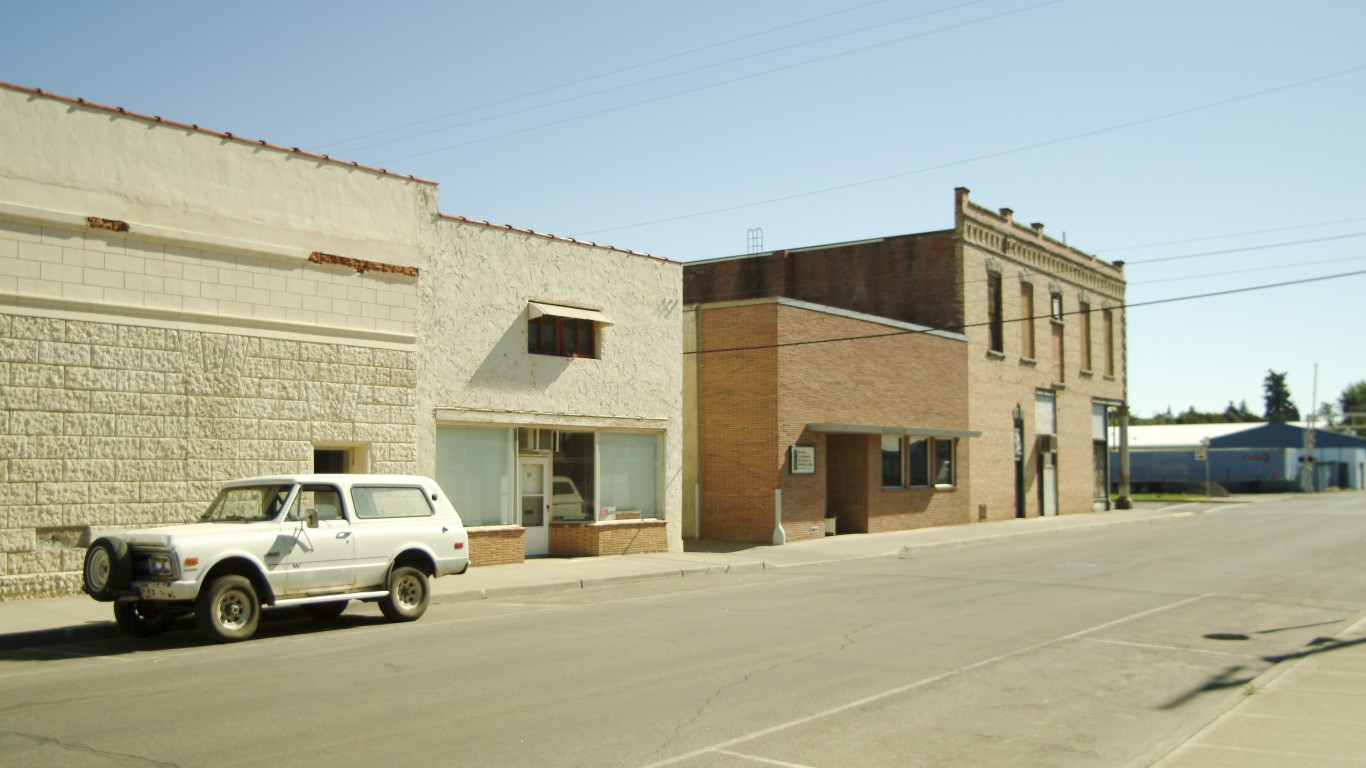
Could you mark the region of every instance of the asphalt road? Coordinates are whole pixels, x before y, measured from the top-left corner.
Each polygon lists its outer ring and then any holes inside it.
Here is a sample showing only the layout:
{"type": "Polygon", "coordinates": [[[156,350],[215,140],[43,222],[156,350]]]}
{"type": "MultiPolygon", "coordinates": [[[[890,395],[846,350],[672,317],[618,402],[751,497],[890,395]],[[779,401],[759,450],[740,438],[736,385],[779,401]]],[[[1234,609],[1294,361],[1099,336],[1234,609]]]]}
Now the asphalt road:
{"type": "Polygon", "coordinates": [[[118,639],[0,653],[0,766],[458,765],[463,766],[812,766],[1147,766],[1254,687],[1258,676],[1366,614],[1366,512],[1355,493],[1221,509],[1157,526],[1123,526],[1091,534],[1027,537],[918,555],[748,574],[702,576],[505,599],[435,605],[419,623],[388,625],[372,607],[354,605],[340,621],[324,628],[288,614],[267,623],[254,641],[230,646],[206,646],[192,630],[145,640],[118,639]]]}

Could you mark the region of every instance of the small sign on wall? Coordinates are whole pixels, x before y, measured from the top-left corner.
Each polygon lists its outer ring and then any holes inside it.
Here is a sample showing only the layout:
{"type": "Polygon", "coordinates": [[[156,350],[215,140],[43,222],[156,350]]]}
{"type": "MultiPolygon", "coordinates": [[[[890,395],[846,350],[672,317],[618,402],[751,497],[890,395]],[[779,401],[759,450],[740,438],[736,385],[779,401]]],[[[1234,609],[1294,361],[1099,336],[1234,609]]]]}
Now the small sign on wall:
{"type": "Polygon", "coordinates": [[[793,445],[790,450],[790,472],[794,475],[804,475],[815,474],[816,468],[816,446],[809,446],[793,445]]]}

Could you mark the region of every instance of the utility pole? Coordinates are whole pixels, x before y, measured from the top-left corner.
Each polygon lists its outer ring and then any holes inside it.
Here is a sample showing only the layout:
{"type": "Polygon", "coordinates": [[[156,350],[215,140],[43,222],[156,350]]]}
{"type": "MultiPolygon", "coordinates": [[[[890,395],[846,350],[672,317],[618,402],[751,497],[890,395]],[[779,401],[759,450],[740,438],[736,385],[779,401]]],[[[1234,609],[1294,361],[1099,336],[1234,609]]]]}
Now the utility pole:
{"type": "Polygon", "coordinates": [[[1315,444],[1315,429],[1317,414],[1317,404],[1318,364],[1314,365],[1314,382],[1308,426],[1305,433],[1304,456],[1303,462],[1306,475],[1305,490],[1310,493],[1314,493],[1316,481],[1315,444]]]}

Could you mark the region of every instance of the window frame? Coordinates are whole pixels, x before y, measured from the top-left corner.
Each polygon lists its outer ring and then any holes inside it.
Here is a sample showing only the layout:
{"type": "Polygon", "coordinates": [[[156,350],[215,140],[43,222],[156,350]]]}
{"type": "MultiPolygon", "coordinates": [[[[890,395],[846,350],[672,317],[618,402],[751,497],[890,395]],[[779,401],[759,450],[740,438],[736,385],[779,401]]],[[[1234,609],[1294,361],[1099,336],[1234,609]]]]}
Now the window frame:
{"type": "Polygon", "coordinates": [[[988,306],[989,348],[991,352],[1004,353],[1004,328],[1003,277],[1000,272],[988,271],[988,306]]]}
{"type": "Polygon", "coordinates": [[[1031,283],[1023,281],[1020,283],[1021,327],[1021,357],[1027,360],[1036,360],[1036,337],[1034,299],[1034,289],[1031,283]]]}
{"type": "Polygon", "coordinates": [[[906,474],[905,437],[897,435],[880,435],[881,455],[881,488],[905,488],[906,474]],[[889,441],[895,442],[896,459],[894,464],[889,465],[889,441]],[[896,475],[895,482],[889,482],[889,470],[891,466],[895,467],[896,475]]]}
{"type": "Polygon", "coordinates": [[[548,356],[588,359],[598,359],[598,340],[597,323],[589,319],[564,317],[549,314],[528,318],[527,333],[527,353],[548,356]],[[585,343],[588,348],[586,352],[581,348],[585,343]]]}
{"type": "Polygon", "coordinates": [[[1082,352],[1082,370],[1089,372],[1094,370],[1093,335],[1091,312],[1091,304],[1087,302],[1079,302],[1079,314],[1081,318],[1082,352]]]}
{"type": "Polygon", "coordinates": [[[880,453],[882,457],[881,476],[883,490],[922,490],[949,489],[957,487],[957,438],[928,435],[880,435],[880,453]],[[890,453],[889,442],[894,440],[896,444],[898,482],[889,484],[888,459],[890,453]],[[944,462],[947,462],[948,482],[940,482],[938,477],[944,462]]]}

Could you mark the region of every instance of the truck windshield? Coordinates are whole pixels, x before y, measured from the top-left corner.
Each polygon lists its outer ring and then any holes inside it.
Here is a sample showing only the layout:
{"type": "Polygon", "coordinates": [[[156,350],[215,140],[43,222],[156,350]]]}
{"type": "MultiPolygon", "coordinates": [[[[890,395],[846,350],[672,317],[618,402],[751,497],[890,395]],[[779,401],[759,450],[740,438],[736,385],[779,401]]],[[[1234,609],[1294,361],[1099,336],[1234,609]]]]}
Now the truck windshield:
{"type": "Polygon", "coordinates": [[[200,522],[260,522],[278,518],[291,489],[290,485],[262,485],[260,486],[237,487],[223,489],[200,518],[200,522]]]}

